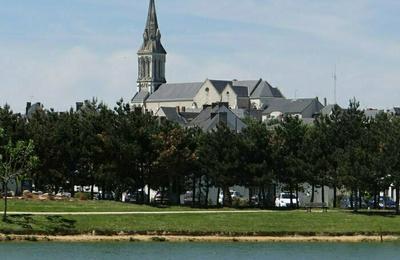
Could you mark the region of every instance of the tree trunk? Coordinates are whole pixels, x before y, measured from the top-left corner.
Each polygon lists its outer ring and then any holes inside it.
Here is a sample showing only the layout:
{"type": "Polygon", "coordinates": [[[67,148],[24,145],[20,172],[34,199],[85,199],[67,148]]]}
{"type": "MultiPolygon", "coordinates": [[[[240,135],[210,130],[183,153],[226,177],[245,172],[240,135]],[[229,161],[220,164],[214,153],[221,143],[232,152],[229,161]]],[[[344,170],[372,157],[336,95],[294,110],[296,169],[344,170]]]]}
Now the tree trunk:
{"type": "Polygon", "coordinates": [[[266,200],[265,187],[263,185],[260,187],[262,198],[262,208],[265,208],[266,204],[266,200]]]}
{"type": "Polygon", "coordinates": [[[204,203],[206,208],[208,208],[208,204],[209,192],[210,185],[207,176],[206,179],[206,190],[205,199],[205,203],[204,203]]]}
{"type": "Polygon", "coordinates": [[[354,207],[354,211],[357,212],[358,210],[358,189],[355,189],[354,192],[354,203],[355,201],[354,207]]]}
{"type": "Polygon", "coordinates": [[[361,210],[362,206],[362,193],[360,189],[359,194],[359,207],[361,210]]]}
{"type": "Polygon", "coordinates": [[[147,200],[148,205],[152,204],[151,203],[151,197],[150,193],[151,193],[150,185],[148,185],[147,188],[148,193],[147,200]]]}
{"type": "Polygon", "coordinates": [[[199,178],[198,194],[198,202],[200,206],[201,201],[202,187],[202,177],[199,178]]]}
{"type": "Polygon", "coordinates": [[[334,193],[333,197],[334,195],[333,202],[333,207],[336,208],[337,208],[337,188],[335,184],[334,189],[334,193]]]}
{"type": "Polygon", "coordinates": [[[253,191],[251,187],[249,189],[249,206],[252,207],[253,205],[252,196],[253,198],[253,191]]]}
{"type": "Polygon", "coordinates": [[[374,209],[377,209],[378,207],[378,190],[375,186],[374,195],[374,206],[373,204],[374,209]]]}
{"type": "Polygon", "coordinates": [[[312,192],[310,202],[313,203],[315,199],[315,186],[313,183],[312,188],[311,194],[312,192]]]}
{"type": "Polygon", "coordinates": [[[299,188],[297,184],[296,187],[296,206],[298,210],[299,208],[299,197],[298,199],[299,195],[299,188]]]}
{"type": "Polygon", "coordinates": [[[196,190],[196,178],[193,174],[192,185],[192,207],[195,207],[196,190]]]}
{"type": "Polygon", "coordinates": [[[95,199],[94,198],[94,184],[92,184],[91,187],[91,194],[90,192],[91,200],[95,199]]]}
{"type": "Polygon", "coordinates": [[[290,187],[290,206],[292,210],[293,208],[293,189],[291,185],[290,187]]]}
{"type": "Polygon", "coordinates": [[[325,203],[325,188],[324,183],[321,187],[321,202],[324,203],[325,203]]]}
{"type": "Polygon", "coordinates": [[[220,198],[220,194],[221,190],[220,187],[218,187],[217,192],[217,207],[220,207],[221,206],[219,198],[220,198]]]}
{"type": "Polygon", "coordinates": [[[354,203],[353,196],[354,198],[354,193],[355,192],[351,191],[350,198],[350,208],[353,209],[354,209],[354,203]]]}
{"type": "Polygon", "coordinates": [[[400,185],[396,185],[396,214],[398,215],[400,212],[399,208],[400,198],[399,199],[400,195],[400,185]]]}
{"type": "Polygon", "coordinates": [[[4,206],[3,221],[6,222],[7,220],[7,199],[8,191],[7,193],[8,187],[7,182],[5,182],[3,183],[4,193],[4,206]]]}

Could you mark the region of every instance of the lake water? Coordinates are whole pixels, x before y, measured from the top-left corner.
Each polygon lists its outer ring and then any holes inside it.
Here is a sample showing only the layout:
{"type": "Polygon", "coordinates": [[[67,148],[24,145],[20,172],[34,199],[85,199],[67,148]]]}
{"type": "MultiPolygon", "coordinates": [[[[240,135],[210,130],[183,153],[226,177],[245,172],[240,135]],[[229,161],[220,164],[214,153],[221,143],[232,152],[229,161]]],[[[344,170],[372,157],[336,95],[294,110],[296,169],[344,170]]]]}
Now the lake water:
{"type": "Polygon", "coordinates": [[[25,259],[35,260],[52,259],[60,260],[67,259],[79,260],[80,259],[94,259],[98,260],[107,259],[164,259],[183,259],[187,260],[196,259],[216,259],[220,260],[225,259],[314,259],[391,259],[400,259],[400,244],[396,243],[385,243],[381,244],[375,243],[348,244],[316,243],[282,243],[260,244],[256,243],[252,244],[234,243],[74,243],[70,244],[66,243],[0,243],[0,259],[4,260],[25,259]]]}

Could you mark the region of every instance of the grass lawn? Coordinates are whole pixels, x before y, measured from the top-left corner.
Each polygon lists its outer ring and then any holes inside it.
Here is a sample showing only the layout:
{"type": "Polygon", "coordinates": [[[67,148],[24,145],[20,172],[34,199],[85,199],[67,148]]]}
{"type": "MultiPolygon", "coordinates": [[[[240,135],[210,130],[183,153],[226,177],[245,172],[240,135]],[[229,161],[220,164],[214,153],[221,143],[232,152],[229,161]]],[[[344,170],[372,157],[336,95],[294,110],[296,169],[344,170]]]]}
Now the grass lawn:
{"type": "MultiPolygon", "coordinates": [[[[111,201],[52,201],[12,200],[8,200],[8,211],[15,212],[121,212],[144,211],[164,211],[199,210],[197,209],[193,209],[189,207],[181,207],[177,206],[164,208],[153,207],[144,205],[139,205],[119,202],[111,201]]],[[[4,203],[0,200],[0,211],[4,211],[4,203]]]]}
{"type": "Polygon", "coordinates": [[[303,211],[289,211],[285,212],[268,212],[231,214],[227,213],[211,214],[153,215],[83,216],[11,216],[9,223],[0,222],[0,233],[27,234],[80,234],[91,233],[94,229],[97,234],[116,234],[120,232],[133,233],[140,233],[153,232],[159,234],[166,232],[172,234],[203,235],[220,234],[251,235],[255,234],[260,235],[328,235],[385,234],[400,235],[400,217],[390,215],[386,216],[359,214],[354,214],[349,212],[335,211],[324,213],[307,213],[303,211]]]}

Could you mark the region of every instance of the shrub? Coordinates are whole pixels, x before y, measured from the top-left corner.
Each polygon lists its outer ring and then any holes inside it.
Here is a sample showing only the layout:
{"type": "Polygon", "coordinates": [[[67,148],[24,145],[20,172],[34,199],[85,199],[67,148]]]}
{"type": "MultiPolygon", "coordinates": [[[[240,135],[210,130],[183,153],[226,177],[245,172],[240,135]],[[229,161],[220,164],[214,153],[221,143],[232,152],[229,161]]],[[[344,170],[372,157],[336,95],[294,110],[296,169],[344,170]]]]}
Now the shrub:
{"type": "Polygon", "coordinates": [[[81,200],[88,200],[90,199],[90,195],[89,193],[79,192],[75,194],[74,198],[81,200]]]}

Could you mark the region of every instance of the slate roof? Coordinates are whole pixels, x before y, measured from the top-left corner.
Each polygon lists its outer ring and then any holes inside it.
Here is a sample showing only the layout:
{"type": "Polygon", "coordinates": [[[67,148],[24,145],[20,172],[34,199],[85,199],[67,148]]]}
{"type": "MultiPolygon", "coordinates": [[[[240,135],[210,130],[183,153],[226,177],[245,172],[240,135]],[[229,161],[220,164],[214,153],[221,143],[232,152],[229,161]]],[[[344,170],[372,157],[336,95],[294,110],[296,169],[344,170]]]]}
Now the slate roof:
{"type": "Polygon", "coordinates": [[[144,90],[137,92],[133,98],[132,101],[132,103],[142,103],[148,98],[149,94],[149,92],[144,90]]]}
{"type": "Polygon", "coordinates": [[[189,127],[193,127],[195,126],[199,127],[204,131],[210,131],[216,127],[221,121],[221,113],[227,113],[227,126],[233,130],[240,131],[246,126],[240,118],[228,108],[226,106],[223,102],[218,104],[213,104],[212,106],[208,106],[202,110],[198,116],[188,124],[189,127]]]}
{"type": "Polygon", "coordinates": [[[147,100],[147,102],[166,101],[181,101],[192,100],[203,85],[201,81],[196,83],[188,83],[166,84],[162,84],[157,91],[154,92],[147,100]]]}
{"type": "Polygon", "coordinates": [[[249,96],[248,92],[249,94],[248,88],[244,86],[234,86],[232,87],[234,91],[238,97],[247,97],[249,96]]]}
{"type": "Polygon", "coordinates": [[[167,120],[177,123],[181,125],[185,125],[187,122],[174,107],[161,107],[157,113],[158,114],[163,114],[167,120]],[[163,113],[160,113],[161,112],[163,113]]]}
{"type": "Polygon", "coordinates": [[[283,96],[279,89],[273,87],[266,81],[262,81],[255,89],[251,94],[251,98],[271,97],[273,97],[282,98],[283,96]]]}
{"type": "Polygon", "coordinates": [[[271,100],[271,101],[268,107],[264,110],[263,114],[269,114],[273,112],[280,112],[286,114],[300,114],[310,107],[313,106],[312,108],[316,114],[317,113],[320,112],[321,108],[323,107],[321,103],[315,98],[313,99],[279,99],[271,100]]]}
{"type": "Polygon", "coordinates": [[[334,104],[329,104],[331,105],[328,105],[321,109],[320,113],[323,115],[329,115],[327,116],[331,115],[332,111],[334,110],[335,106],[334,104]]]}
{"type": "Polygon", "coordinates": [[[233,87],[238,86],[246,87],[248,90],[248,94],[251,95],[254,90],[259,84],[262,80],[263,79],[258,79],[260,80],[250,80],[240,81],[234,80],[232,83],[233,87]]]}
{"type": "Polygon", "coordinates": [[[219,80],[209,80],[211,83],[216,89],[219,93],[223,93],[222,92],[228,84],[232,84],[232,82],[231,81],[219,80]]]}

